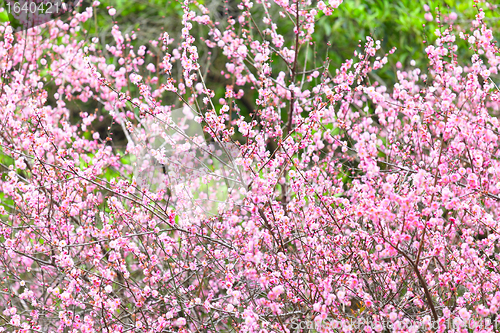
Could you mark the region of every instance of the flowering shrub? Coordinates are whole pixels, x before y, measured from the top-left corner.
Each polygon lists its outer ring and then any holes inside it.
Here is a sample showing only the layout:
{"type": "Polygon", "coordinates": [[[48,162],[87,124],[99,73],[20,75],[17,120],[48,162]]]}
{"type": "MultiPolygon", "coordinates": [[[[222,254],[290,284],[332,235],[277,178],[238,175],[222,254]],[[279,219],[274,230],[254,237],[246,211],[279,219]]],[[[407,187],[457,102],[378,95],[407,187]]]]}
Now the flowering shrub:
{"type": "Polygon", "coordinates": [[[436,325],[442,333],[448,321],[480,325],[485,318],[496,319],[500,304],[498,261],[498,206],[500,187],[498,140],[500,93],[493,79],[498,74],[500,56],[480,9],[469,33],[457,32],[453,26],[436,29],[436,42],[426,48],[429,70],[415,68],[397,73],[398,82],[390,88],[369,80],[368,74],[383,67],[391,55],[381,53],[380,42],[369,38],[339,69],[331,68],[328,58],[319,66],[313,50],[316,17],[331,14],[343,1],[240,1],[238,18],[229,18],[225,25],[212,21],[209,11],[202,4],[185,0],[181,40],[173,41],[166,32],[150,44],[164,46],[160,62],[147,64],[147,46],[133,47],[134,33],[123,34],[117,25],[111,30],[115,43],[100,50],[97,39],[85,41],[83,24],[94,15],[91,6],[68,22],[54,21],[15,35],[7,24],[1,28],[0,54],[1,82],[0,140],[2,156],[0,250],[1,308],[0,331],[70,332],[288,332],[296,320],[331,321],[323,331],[349,331],[352,317],[372,319],[365,331],[383,331],[382,322],[391,321],[394,331],[416,331],[416,327],[436,325]],[[225,97],[214,101],[216,84],[205,79],[210,66],[200,60],[218,52],[225,58],[225,97]],[[174,172],[164,170],[168,177],[154,176],[156,184],[137,181],[149,165],[164,165],[176,161],[174,172]],[[112,124],[120,127],[128,141],[125,151],[113,146],[112,124]],[[238,104],[256,90],[255,109],[245,115],[238,104]],[[471,59],[457,59],[457,42],[469,43],[471,59]],[[109,115],[113,119],[105,133],[92,129],[109,115]],[[279,31],[280,22],[293,22],[294,30],[283,34],[279,31]],[[195,25],[207,30],[207,36],[196,36],[195,25]],[[221,201],[218,190],[226,194],[221,201]]]}

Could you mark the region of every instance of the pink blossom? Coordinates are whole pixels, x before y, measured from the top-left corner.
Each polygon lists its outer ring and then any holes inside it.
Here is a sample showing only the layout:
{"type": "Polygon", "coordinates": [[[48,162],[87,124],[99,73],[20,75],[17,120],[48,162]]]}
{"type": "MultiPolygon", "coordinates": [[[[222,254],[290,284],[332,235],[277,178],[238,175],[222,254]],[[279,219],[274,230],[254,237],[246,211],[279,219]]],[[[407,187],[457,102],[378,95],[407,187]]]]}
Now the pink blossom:
{"type": "MultiPolygon", "coordinates": [[[[220,24],[205,5],[181,4],[182,17],[175,41],[165,32],[154,41],[140,40],[141,35],[113,24],[110,43],[81,43],[81,32],[91,12],[77,14],[66,23],[56,19],[45,27],[14,36],[12,27],[0,27],[0,64],[3,69],[0,113],[2,158],[0,246],[3,314],[7,324],[17,329],[45,331],[47,322],[55,330],[71,329],[87,332],[138,330],[188,332],[204,327],[223,332],[237,329],[243,332],[279,331],[288,326],[294,314],[309,312],[317,323],[330,319],[347,331],[346,314],[368,319],[381,316],[399,325],[409,320],[431,326],[443,313],[445,319],[476,322],[499,311],[500,301],[496,252],[500,192],[499,131],[500,94],[494,84],[500,62],[485,12],[479,9],[471,24],[441,27],[421,55],[416,54],[406,69],[397,61],[394,82],[378,80],[381,69],[396,60],[394,50],[385,50],[382,42],[367,36],[355,53],[338,66],[324,58],[318,14],[332,15],[342,1],[298,2],[300,24],[289,35],[282,29],[296,13],[296,1],[256,2],[239,0],[239,17],[220,24]],[[471,42],[469,59],[458,52],[459,40],[471,42]],[[135,315],[124,321],[114,320],[124,309],[135,315]],[[310,55],[312,42],[317,51],[312,62],[310,55]]],[[[383,325],[379,322],[364,330],[383,331],[383,325]]],[[[425,19],[434,20],[427,5],[425,19]]]]}
{"type": "Polygon", "coordinates": [[[283,286],[279,285],[280,286],[275,286],[268,294],[269,299],[274,300],[281,295],[284,291],[284,290],[283,286]]]}
{"type": "Polygon", "coordinates": [[[181,317],[177,319],[176,322],[176,326],[185,326],[186,324],[186,319],[182,317],[181,317]]]}
{"type": "Polygon", "coordinates": [[[329,0],[330,7],[331,5],[334,8],[338,8],[338,6],[344,1],[342,0],[329,0]]]}

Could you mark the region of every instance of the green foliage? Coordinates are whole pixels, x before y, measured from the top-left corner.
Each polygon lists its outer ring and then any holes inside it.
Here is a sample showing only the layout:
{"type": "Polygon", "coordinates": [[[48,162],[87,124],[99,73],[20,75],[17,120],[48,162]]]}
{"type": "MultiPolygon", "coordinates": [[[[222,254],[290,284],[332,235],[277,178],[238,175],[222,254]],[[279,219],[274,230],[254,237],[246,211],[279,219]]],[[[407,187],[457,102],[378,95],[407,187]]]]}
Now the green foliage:
{"type": "MultiPolygon", "coordinates": [[[[471,21],[465,21],[477,14],[477,8],[472,7],[472,2],[467,0],[435,0],[424,2],[409,0],[392,1],[388,0],[346,0],[329,17],[318,14],[318,23],[316,29],[316,39],[331,44],[328,53],[332,66],[336,67],[346,59],[350,58],[360,42],[364,44],[365,36],[370,36],[376,40],[381,40],[382,49],[388,53],[394,46],[398,50],[389,57],[389,65],[377,74],[390,86],[395,80],[395,65],[399,60],[404,68],[408,68],[411,60],[415,60],[416,66],[423,69],[427,68],[427,61],[425,53],[425,48],[436,39],[435,32],[439,27],[435,19],[439,16],[445,25],[452,23],[446,19],[454,11],[459,17],[454,23],[460,25],[471,21]],[[430,12],[434,18],[434,22],[428,22],[424,17],[425,13],[424,6],[426,2],[430,8],[430,12]]],[[[494,18],[499,15],[497,9],[488,10],[482,3],[481,7],[485,9],[486,17],[494,18]]],[[[493,27],[498,27],[498,22],[490,22],[493,27]]]]}

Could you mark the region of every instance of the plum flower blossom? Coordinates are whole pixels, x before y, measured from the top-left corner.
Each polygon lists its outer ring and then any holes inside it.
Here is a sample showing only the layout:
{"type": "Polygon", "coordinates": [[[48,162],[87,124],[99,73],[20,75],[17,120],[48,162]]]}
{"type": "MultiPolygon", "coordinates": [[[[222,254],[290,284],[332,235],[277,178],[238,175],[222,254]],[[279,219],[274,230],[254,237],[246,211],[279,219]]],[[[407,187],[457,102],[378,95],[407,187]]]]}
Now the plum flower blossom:
{"type": "Polygon", "coordinates": [[[176,326],[182,327],[182,326],[186,325],[186,319],[181,317],[182,318],[178,318],[176,321],[176,326]]]}
{"type": "Polygon", "coordinates": [[[130,78],[131,82],[135,84],[139,83],[142,79],[142,77],[140,75],[133,73],[130,76],[130,78]]]}
{"type": "Polygon", "coordinates": [[[269,299],[274,300],[281,295],[284,291],[284,290],[283,286],[279,285],[280,286],[275,286],[268,294],[269,299]]]}
{"type": "MultiPolygon", "coordinates": [[[[294,315],[308,313],[318,326],[330,317],[338,330],[353,331],[345,315],[361,319],[386,318],[397,327],[422,324],[428,328],[441,320],[476,323],[497,313],[500,309],[498,240],[500,196],[499,127],[500,93],[495,85],[500,62],[492,30],[479,3],[471,24],[442,26],[429,41],[424,54],[404,65],[381,42],[368,37],[338,66],[321,56],[323,25],[317,22],[318,15],[330,16],[342,1],[265,1],[242,0],[237,3],[240,17],[216,23],[210,9],[202,3],[180,2],[182,21],[175,39],[165,32],[157,39],[142,42],[141,35],[113,24],[109,44],[83,41],[81,32],[93,11],[78,14],[67,23],[57,19],[40,28],[14,36],[12,26],[0,27],[0,65],[3,75],[0,96],[0,159],[2,163],[0,182],[0,268],[2,323],[8,330],[110,332],[131,330],[192,332],[203,328],[209,331],[274,332],[293,325],[294,315]],[[378,73],[395,60],[394,79],[380,79],[378,73]],[[470,43],[471,48],[458,53],[459,43],[470,43]],[[287,25],[294,25],[291,35],[282,32],[287,25]]],[[[428,5],[421,18],[434,20],[428,5]]],[[[376,331],[385,329],[379,319],[370,329],[376,331]]],[[[449,22],[458,19],[451,12],[449,22]]]]}
{"type": "Polygon", "coordinates": [[[339,4],[342,4],[343,0],[329,0],[329,5],[333,7],[333,8],[337,8],[341,5],[339,4]]]}

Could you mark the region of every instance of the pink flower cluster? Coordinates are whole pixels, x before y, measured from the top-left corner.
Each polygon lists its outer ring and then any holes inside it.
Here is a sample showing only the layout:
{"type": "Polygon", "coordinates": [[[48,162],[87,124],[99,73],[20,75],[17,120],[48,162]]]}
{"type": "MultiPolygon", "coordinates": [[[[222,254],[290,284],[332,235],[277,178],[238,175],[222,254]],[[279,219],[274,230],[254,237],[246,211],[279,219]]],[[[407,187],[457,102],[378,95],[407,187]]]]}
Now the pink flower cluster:
{"type": "MultiPolygon", "coordinates": [[[[500,193],[499,132],[500,91],[495,82],[500,68],[499,49],[480,9],[467,34],[451,25],[436,31],[436,41],[425,49],[430,67],[398,70],[396,84],[386,87],[373,73],[387,64],[394,50],[382,55],[380,42],[367,37],[364,45],[336,69],[326,60],[320,64],[310,57],[318,15],[329,15],[343,2],[241,0],[238,17],[223,23],[213,21],[207,8],[194,1],[185,0],[179,43],[165,33],[150,45],[163,42],[163,55],[153,55],[145,45],[137,45],[136,33],[123,34],[118,25],[112,28],[113,45],[100,45],[98,40],[81,40],[82,23],[91,17],[90,10],[69,25],[57,20],[15,36],[7,23],[0,28],[0,158],[2,174],[0,181],[0,331],[33,332],[290,332],[292,320],[335,320],[338,329],[349,332],[351,317],[371,319],[364,332],[382,331],[382,322],[392,322],[396,331],[404,332],[409,323],[420,327],[440,321],[439,332],[445,332],[444,321],[456,319],[479,325],[487,318],[495,319],[500,309],[499,234],[500,193]],[[151,151],[152,161],[165,162],[165,148],[155,148],[151,133],[161,133],[159,124],[180,131],[164,139],[184,160],[156,192],[137,183],[133,173],[137,155],[144,149],[151,151]],[[180,181],[183,172],[204,161],[184,153],[203,144],[188,134],[187,120],[199,122],[209,139],[225,148],[231,142],[240,152],[234,156],[225,150],[212,154],[209,174],[180,181]],[[212,53],[225,61],[220,77],[226,93],[215,101],[219,83],[207,78],[212,53]],[[245,185],[235,190],[228,186],[229,199],[220,206],[219,187],[209,186],[215,178],[224,178],[245,185]],[[129,143],[124,150],[113,145],[112,124],[122,129],[129,143]],[[184,105],[184,119],[173,119],[171,111],[184,105]],[[239,169],[228,176],[226,161],[232,161],[239,169]],[[283,21],[296,27],[286,34],[279,27],[283,21]],[[107,132],[95,131],[98,123],[109,121],[107,132]],[[458,48],[467,46],[471,58],[464,58],[458,48]]],[[[482,332],[495,332],[493,325],[482,332]]]]}

